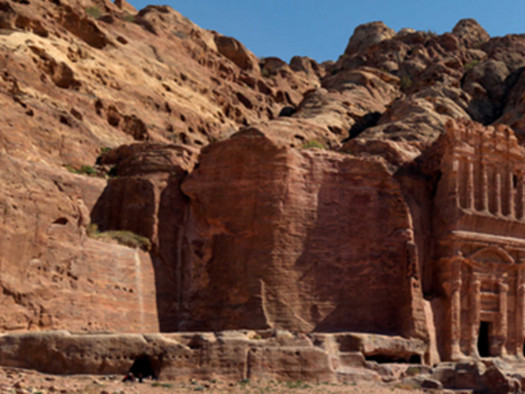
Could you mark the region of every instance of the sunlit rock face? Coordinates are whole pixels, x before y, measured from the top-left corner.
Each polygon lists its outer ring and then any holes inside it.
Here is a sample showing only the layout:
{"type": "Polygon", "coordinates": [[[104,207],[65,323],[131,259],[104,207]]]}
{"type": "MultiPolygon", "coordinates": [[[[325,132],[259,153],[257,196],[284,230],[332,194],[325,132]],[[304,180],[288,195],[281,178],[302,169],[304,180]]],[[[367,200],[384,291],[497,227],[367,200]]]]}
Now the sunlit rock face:
{"type": "MultiPolygon", "coordinates": [[[[249,365],[262,376],[280,378],[282,366],[293,362],[297,378],[336,380],[342,370],[381,361],[420,361],[425,363],[523,354],[524,330],[522,257],[523,219],[523,75],[525,39],[519,35],[491,38],[475,20],[461,20],[450,33],[438,34],[407,29],[395,32],[380,21],[358,26],[338,61],[321,63],[298,55],[288,63],[274,57],[259,59],[234,38],[201,29],[168,6],[150,6],[138,12],[125,2],[29,1],[0,3],[0,122],[0,302],[3,306],[0,329],[5,332],[62,329],[78,332],[153,332],[250,330],[303,348],[297,354],[275,349],[259,353],[253,337],[238,340],[249,345],[224,357],[212,352],[225,333],[194,339],[176,338],[188,359],[205,347],[226,375],[247,378],[230,364],[249,365]],[[325,333],[366,332],[368,340],[325,333]],[[278,330],[290,330],[290,343],[278,330]]],[[[497,367],[480,370],[470,366],[473,387],[489,387],[490,376],[508,376],[497,367]]],[[[447,387],[457,387],[447,368],[432,375],[447,387]]],[[[373,379],[388,379],[375,370],[373,379]]]]}

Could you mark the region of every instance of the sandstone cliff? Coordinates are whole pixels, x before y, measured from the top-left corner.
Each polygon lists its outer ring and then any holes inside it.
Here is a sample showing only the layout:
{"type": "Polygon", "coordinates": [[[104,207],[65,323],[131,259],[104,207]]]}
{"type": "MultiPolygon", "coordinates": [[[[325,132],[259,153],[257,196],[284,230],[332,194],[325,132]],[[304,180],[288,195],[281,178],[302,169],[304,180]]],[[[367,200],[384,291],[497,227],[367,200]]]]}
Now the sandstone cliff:
{"type": "Polygon", "coordinates": [[[0,326],[3,331],[57,329],[139,332],[246,329],[287,329],[297,331],[362,331],[416,338],[427,344],[426,361],[440,359],[436,353],[431,300],[441,297],[428,264],[436,255],[433,242],[434,207],[446,126],[454,130],[453,120],[464,119],[487,125],[509,125],[521,141],[525,133],[521,97],[524,93],[525,36],[490,37],[477,22],[465,19],[444,35],[405,29],[397,33],[378,21],[357,27],[339,60],[320,64],[305,57],[294,57],[288,64],[277,58],[259,59],[235,39],[202,29],[167,6],[150,6],[138,12],[123,1],[4,1],[0,3],[0,103],[2,107],[0,137],[1,184],[0,195],[0,302],[4,306],[0,326]],[[128,247],[116,243],[129,236],[128,247]]]}

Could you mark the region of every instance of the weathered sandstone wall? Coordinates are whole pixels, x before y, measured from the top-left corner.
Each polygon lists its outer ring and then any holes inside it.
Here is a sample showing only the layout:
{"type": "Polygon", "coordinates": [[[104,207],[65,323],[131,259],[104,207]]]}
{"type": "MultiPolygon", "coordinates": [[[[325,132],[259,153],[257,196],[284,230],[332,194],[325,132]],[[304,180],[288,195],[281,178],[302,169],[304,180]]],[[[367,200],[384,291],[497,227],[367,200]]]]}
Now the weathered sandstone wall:
{"type": "Polygon", "coordinates": [[[141,251],[89,238],[85,233],[89,222],[89,212],[102,192],[105,182],[98,179],[89,179],[63,171],[58,172],[44,164],[36,163],[32,164],[0,155],[0,177],[3,184],[21,186],[0,189],[0,200],[2,204],[0,211],[0,284],[2,288],[0,299],[3,309],[0,319],[0,330],[33,330],[66,328],[83,331],[126,329],[131,332],[158,330],[153,266],[149,255],[141,251]]]}
{"type": "MultiPolygon", "coordinates": [[[[522,154],[502,155],[483,180],[483,161],[493,139],[498,149],[523,141],[524,36],[491,37],[473,20],[461,20],[451,32],[440,35],[407,29],[396,33],[379,21],[358,27],[338,61],[318,64],[311,59],[296,57],[288,64],[274,57],[259,59],[235,39],[201,29],[167,6],[150,6],[139,12],[123,2],[62,0],[58,2],[0,0],[0,127],[0,295],[2,331],[58,329],[168,332],[181,330],[286,329],[302,332],[356,330],[421,338],[427,347],[426,362],[443,358],[475,357],[480,324],[491,325],[491,355],[523,354],[525,273],[522,268],[524,193],[522,154]],[[486,145],[444,135],[451,119],[470,119],[487,124],[506,124],[515,128],[517,139],[494,135],[482,138],[486,145]],[[152,248],[147,253],[94,235],[90,223],[102,230],[129,231],[148,238],[152,248]],[[100,18],[87,12],[88,5],[99,7],[100,18]],[[459,167],[447,160],[458,153],[459,167]],[[491,183],[490,194],[479,185],[491,183]]],[[[249,356],[264,365],[286,359],[273,350],[249,356]]],[[[480,124],[464,123],[460,130],[485,132],[480,124]]]]}
{"type": "Polygon", "coordinates": [[[5,366],[37,369],[42,372],[76,374],[84,373],[109,374],[126,374],[138,359],[146,360],[146,364],[157,378],[164,380],[186,381],[190,379],[220,379],[228,382],[246,380],[266,380],[324,382],[347,382],[366,379],[379,382],[383,376],[392,378],[392,372],[365,361],[365,357],[389,357],[407,362],[412,358],[421,357],[426,347],[422,340],[409,340],[399,337],[347,333],[329,334],[295,334],[285,331],[253,331],[241,330],[210,333],[132,334],[112,334],[106,333],[76,334],[65,331],[0,335],[0,363],[5,366]],[[366,364],[370,369],[364,370],[366,364]]]}
{"type": "Polygon", "coordinates": [[[182,189],[190,198],[191,210],[185,234],[181,329],[284,328],[302,331],[350,330],[424,336],[421,294],[410,217],[398,184],[390,175],[381,161],[322,151],[296,150],[280,146],[264,136],[262,132],[253,129],[239,134],[227,142],[213,145],[203,151],[198,168],[183,182],[182,189]]]}
{"type": "Polygon", "coordinates": [[[92,221],[102,230],[126,230],[151,239],[152,246],[149,255],[155,277],[150,286],[156,299],[156,308],[150,312],[157,314],[159,329],[164,332],[177,331],[179,323],[181,266],[182,262],[182,242],[188,209],[188,198],[180,191],[180,185],[187,173],[192,169],[196,159],[195,150],[174,145],[136,144],[129,146],[124,146],[102,157],[101,162],[115,165],[119,176],[109,180],[106,187],[94,207],[91,214],[92,221]]]}

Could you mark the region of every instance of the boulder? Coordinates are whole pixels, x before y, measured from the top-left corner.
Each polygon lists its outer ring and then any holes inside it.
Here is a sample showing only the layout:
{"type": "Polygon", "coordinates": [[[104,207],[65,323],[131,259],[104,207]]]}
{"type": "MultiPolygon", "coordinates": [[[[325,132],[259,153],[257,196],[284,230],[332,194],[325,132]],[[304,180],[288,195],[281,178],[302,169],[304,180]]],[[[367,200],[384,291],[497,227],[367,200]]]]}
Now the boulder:
{"type": "Polygon", "coordinates": [[[244,45],[234,38],[230,37],[224,36],[217,34],[215,37],[215,43],[217,47],[218,52],[234,63],[236,65],[243,70],[249,71],[250,70],[254,70],[256,66],[256,62],[253,54],[250,53],[244,46],[244,45]]]}
{"type": "Polygon", "coordinates": [[[491,38],[489,35],[478,22],[474,19],[461,19],[455,26],[451,32],[460,39],[461,43],[467,47],[479,47],[491,38]]]}
{"type": "Polygon", "coordinates": [[[472,118],[477,121],[484,124],[490,124],[502,114],[504,96],[506,93],[506,86],[505,82],[510,73],[504,62],[490,59],[479,63],[475,62],[469,63],[469,69],[465,75],[462,85],[464,90],[472,96],[468,110],[472,118]]]}
{"type": "Polygon", "coordinates": [[[2,1],[0,4],[0,29],[14,29],[16,20],[18,15],[16,11],[13,7],[10,2],[6,1],[2,1]]]}
{"type": "Polygon", "coordinates": [[[383,22],[378,21],[360,25],[355,29],[344,52],[347,55],[351,55],[360,52],[362,52],[374,45],[384,40],[392,38],[396,35],[395,31],[386,26],[383,22]]]}

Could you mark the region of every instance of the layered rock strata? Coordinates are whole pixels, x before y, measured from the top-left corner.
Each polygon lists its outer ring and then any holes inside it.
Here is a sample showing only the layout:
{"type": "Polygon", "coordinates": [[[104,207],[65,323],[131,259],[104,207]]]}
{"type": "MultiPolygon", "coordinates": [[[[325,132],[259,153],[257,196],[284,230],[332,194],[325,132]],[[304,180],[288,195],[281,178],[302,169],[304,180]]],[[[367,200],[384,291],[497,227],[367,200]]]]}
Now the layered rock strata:
{"type": "MultiPolygon", "coordinates": [[[[29,368],[51,373],[127,374],[137,359],[146,360],[145,364],[152,370],[154,377],[165,380],[186,380],[191,377],[201,379],[219,379],[229,381],[272,379],[293,381],[302,380],[321,382],[334,382],[340,379],[358,379],[365,364],[365,357],[408,362],[423,356],[425,346],[421,340],[407,340],[402,338],[348,333],[310,335],[299,335],[284,331],[225,331],[217,333],[129,334],[94,333],[90,334],[74,334],[67,331],[55,331],[34,333],[0,335],[0,361],[2,365],[29,368]]],[[[379,381],[381,377],[379,373],[370,369],[367,374],[379,381]]]]}
{"type": "Polygon", "coordinates": [[[414,364],[424,353],[426,347],[422,341],[389,336],[350,333],[295,335],[287,331],[225,331],[218,333],[127,334],[75,334],[65,331],[0,335],[0,362],[6,366],[28,368],[50,373],[87,374],[125,374],[133,370],[135,375],[176,382],[198,381],[247,382],[263,382],[274,381],[355,384],[362,381],[390,384],[383,389],[390,391],[395,387],[456,390],[473,389],[479,392],[503,393],[520,392],[525,378],[519,371],[524,362],[492,360],[482,362],[442,363],[432,368],[414,364]]]}
{"type": "MultiPolygon", "coordinates": [[[[418,343],[416,351],[399,358],[416,356],[427,365],[444,360],[479,360],[523,354],[524,316],[522,258],[523,218],[523,97],[524,36],[491,37],[473,20],[461,20],[451,32],[440,35],[407,29],[396,33],[379,21],[358,27],[338,61],[317,64],[313,59],[294,57],[289,64],[277,58],[258,59],[236,39],[200,29],[168,6],[150,6],[138,12],[124,2],[5,1],[0,6],[0,103],[2,107],[0,135],[0,292],[2,332],[65,329],[84,331],[168,332],[186,330],[285,329],[313,335],[299,338],[299,354],[273,349],[271,340],[254,347],[255,338],[239,339],[244,345],[227,350],[232,356],[213,365],[238,379],[248,376],[244,368],[249,363],[252,376],[282,378],[281,366],[291,363],[293,378],[338,379],[337,363],[354,355],[334,356],[327,349],[339,340],[318,332],[358,331],[402,337],[401,342],[418,343]]],[[[186,348],[203,349],[199,343],[220,343],[228,333],[199,335],[193,345],[187,334],[150,337],[168,347],[167,355],[188,357],[187,372],[198,374],[202,359],[186,348]]],[[[503,374],[473,361],[462,369],[472,369],[471,387],[485,388],[503,374]]],[[[451,377],[453,366],[442,366],[440,381],[452,388],[462,386],[451,377]]],[[[92,361],[87,370],[106,371],[102,365],[119,365],[107,357],[92,361]]],[[[44,334],[45,341],[85,341],[67,334],[44,334]]],[[[17,349],[5,362],[32,367],[17,349]]],[[[57,366],[54,372],[65,372],[68,364],[86,366],[81,355],[57,366]]],[[[99,343],[109,349],[125,337],[107,336],[99,343]]],[[[131,336],[141,350],[143,337],[131,336]]]]}

